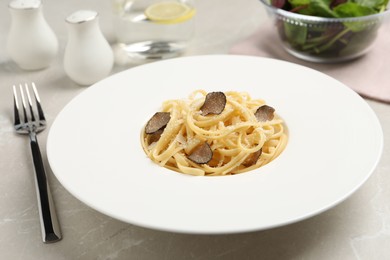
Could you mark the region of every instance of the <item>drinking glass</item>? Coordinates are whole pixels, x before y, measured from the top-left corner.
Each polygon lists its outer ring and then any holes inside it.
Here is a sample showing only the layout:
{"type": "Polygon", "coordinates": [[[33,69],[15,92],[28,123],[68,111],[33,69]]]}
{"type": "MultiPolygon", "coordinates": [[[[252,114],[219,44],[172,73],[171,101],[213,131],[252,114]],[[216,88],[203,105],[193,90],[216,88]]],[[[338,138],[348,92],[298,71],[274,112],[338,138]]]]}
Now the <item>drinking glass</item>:
{"type": "Polygon", "coordinates": [[[195,24],[194,19],[196,11],[193,0],[112,0],[114,13],[114,29],[117,42],[117,51],[125,58],[129,58],[135,61],[151,60],[169,58],[178,56],[184,52],[188,42],[193,36],[195,24]]]}

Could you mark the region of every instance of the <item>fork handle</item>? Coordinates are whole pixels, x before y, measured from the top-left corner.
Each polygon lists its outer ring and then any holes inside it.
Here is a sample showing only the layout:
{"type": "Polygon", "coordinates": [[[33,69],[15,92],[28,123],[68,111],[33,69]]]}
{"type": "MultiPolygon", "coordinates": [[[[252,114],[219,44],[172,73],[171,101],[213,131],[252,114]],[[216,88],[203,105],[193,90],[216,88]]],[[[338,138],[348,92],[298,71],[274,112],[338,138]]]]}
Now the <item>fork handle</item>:
{"type": "Polygon", "coordinates": [[[42,238],[44,243],[49,243],[58,241],[62,238],[59,224],[51,194],[47,179],[41,154],[36,135],[33,131],[30,135],[30,142],[35,172],[35,179],[36,189],[40,219],[41,224],[42,238]]]}

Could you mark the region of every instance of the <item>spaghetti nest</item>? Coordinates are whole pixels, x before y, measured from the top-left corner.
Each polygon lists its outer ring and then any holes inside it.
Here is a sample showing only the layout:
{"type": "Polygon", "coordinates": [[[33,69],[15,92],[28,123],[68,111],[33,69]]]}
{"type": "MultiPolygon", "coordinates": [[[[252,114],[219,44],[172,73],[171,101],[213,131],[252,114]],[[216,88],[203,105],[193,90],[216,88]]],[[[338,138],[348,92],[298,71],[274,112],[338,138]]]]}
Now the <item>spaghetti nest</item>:
{"type": "Polygon", "coordinates": [[[252,99],[248,93],[230,91],[222,93],[225,97],[225,103],[219,114],[211,113],[205,115],[204,111],[208,101],[213,106],[219,100],[207,100],[208,94],[205,90],[197,90],[191,94],[187,100],[170,100],[163,103],[161,115],[167,115],[166,123],[156,127],[148,132],[147,125],[142,132],[141,140],[144,151],[151,160],[162,166],[185,174],[196,175],[228,175],[240,173],[255,169],[268,163],[278,156],[286,146],[287,138],[284,128],[282,119],[275,114],[273,108],[266,105],[264,101],[259,99],[252,99]],[[260,110],[267,112],[265,117],[260,110]],[[202,158],[202,156],[209,156],[209,158],[202,158]]]}

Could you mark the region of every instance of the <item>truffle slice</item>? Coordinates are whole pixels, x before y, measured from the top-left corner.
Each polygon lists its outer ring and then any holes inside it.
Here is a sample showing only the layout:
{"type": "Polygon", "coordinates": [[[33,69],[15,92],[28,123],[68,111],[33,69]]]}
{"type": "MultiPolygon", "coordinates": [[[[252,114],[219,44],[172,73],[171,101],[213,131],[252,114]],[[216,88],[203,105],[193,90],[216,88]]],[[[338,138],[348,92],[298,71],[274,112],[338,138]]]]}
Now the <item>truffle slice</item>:
{"type": "Polygon", "coordinates": [[[205,116],[209,114],[221,114],[225,107],[226,103],[226,97],[224,93],[222,92],[211,92],[206,95],[205,101],[204,103],[200,109],[202,112],[202,116],[205,116]]]}
{"type": "Polygon", "coordinates": [[[205,164],[209,162],[212,159],[213,153],[208,143],[206,142],[204,142],[204,143],[195,148],[189,156],[188,154],[188,159],[198,164],[205,164]]]}
{"type": "Polygon", "coordinates": [[[255,164],[256,164],[262,153],[262,149],[259,150],[253,153],[246,158],[242,164],[243,165],[246,167],[249,167],[255,164]]]}
{"type": "Polygon", "coordinates": [[[163,128],[167,125],[170,120],[170,113],[168,112],[158,112],[153,115],[153,116],[147,123],[145,129],[145,133],[148,134],[152,134],[163,128]]]}
{"type": "Polygon", "coordinates": [[[164,129],[160,129],[155,132],[151,134],[149,134],[149,139],[148,144],[151,144],[158,141],[160,139],[162,132],[163,134],[164,129]]]}
{"type": "Polygon", "coordinates": [[[269,106],[265,105],[259,107],[255,113],[255,115],[258,121],[263,122],[271,120],[275,117],[274,116],[275,109],[269,106]]]}

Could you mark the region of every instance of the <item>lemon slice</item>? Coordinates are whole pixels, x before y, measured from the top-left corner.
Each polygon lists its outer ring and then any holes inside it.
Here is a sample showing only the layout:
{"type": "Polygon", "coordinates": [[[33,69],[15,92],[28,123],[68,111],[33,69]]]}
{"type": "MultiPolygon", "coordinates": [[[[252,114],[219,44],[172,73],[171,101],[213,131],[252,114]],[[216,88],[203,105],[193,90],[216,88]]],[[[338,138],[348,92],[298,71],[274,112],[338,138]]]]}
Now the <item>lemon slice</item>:
{"type": "Polygon", "coordinates": [[[188,20],[192,18],[195,13],[195,9],[185,4],[177,2],[169,1],[161,2],[150,5],[145,11],[145,16],[150,20],[154,22],[170,24],[183,22],[188,20]]]}

